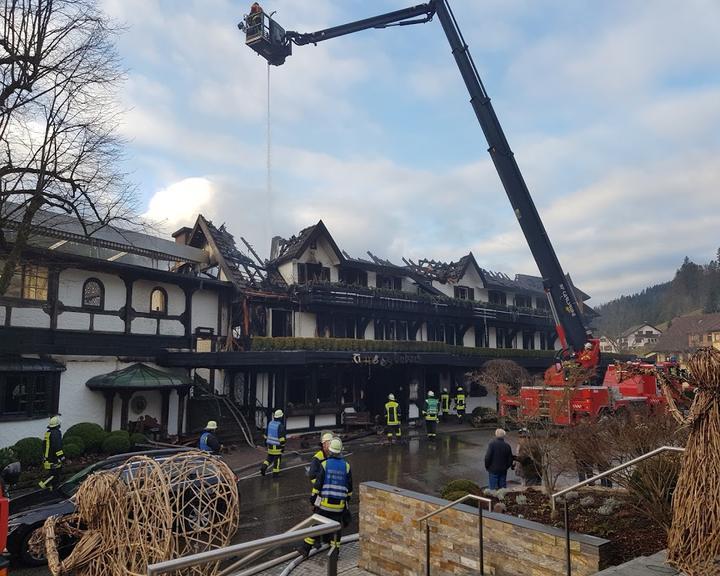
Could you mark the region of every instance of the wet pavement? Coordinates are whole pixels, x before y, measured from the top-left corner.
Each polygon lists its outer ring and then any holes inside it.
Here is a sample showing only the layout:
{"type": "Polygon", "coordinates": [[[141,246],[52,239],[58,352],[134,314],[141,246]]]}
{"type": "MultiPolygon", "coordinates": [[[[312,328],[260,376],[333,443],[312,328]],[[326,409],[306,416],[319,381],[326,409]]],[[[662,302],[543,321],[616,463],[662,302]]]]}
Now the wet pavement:
{"type": "MultiPolygon", "coordinates": [[[[422,430],[410,431],[402,444],[387,445],[384,436],[372,436],[346,443],[347,458],[351,465],[356,495],[351,504],[354,523],[344,531],[348,534],[357,532],[359,484],[366,481],[377,481],[437,496],[448,481],[460,478],[470,479],[482,486],[487,485],[487,474],[482,463],[486,447],[493,437],[493,430],[471,429],[440,425],[435,441],[429,441],[422,430]]],[[[240,499],[241,503],[240,528],[233,542],[243,542],[283,532],[313,513],[309,501],[310,484],[304,468],[312,456],[313,450],[303,454],[291,453],[283,461],[283,471],[278,478],[256,476],[254,467],[240,473],[240,499]]],[[[262,459],[262,452],[249,450],[247,454],[227,459],[232,467],[249,466],[262,459]]],[[[13,575],[36,576],[50,574],[46,569],[13,569],[13,575]]],[[[519,482],[513,472],[508,472],[508,483],[519,482]]],[[[511,432],[507,438],[515,451],[516,439],[511,432]]]]}

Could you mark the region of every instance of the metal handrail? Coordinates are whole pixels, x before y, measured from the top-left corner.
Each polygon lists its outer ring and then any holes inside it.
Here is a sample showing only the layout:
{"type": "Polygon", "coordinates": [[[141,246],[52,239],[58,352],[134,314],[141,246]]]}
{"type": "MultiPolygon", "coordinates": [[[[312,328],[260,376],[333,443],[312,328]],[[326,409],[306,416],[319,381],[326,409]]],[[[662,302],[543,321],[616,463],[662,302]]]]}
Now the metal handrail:
{"type": "MultiPolygon", "coordinates": [[[[630,467],[638,463],[664,452],[684,452],[685,448],[670,446],[662,446],[645,454],[630,460],[569,487],[552,494],[551,499],[554,509],[555,500],[559,497],[598,480],[630,467]]],[[[564,515],[566,550],[566,575],[571,576],[570,532],[568,504],[567,499],[564,500],[564,515]]]]}
{"type": "MultiPolygon", "coordinates": [[[[314,514],[309,518],[315,521],[318,525],[298,530],[221,548],[211,550],[183,557],[152,564],[147,566],[147,576],[154,576],[173,572],[180,569],[198,566],[220,561],[247,552],[251,552],[275,546],[294,543],[308,537],[313,537],[332,533],[340,530],[341,524],[318,514],[314,514]]],[[[337,548],[329,555],[328,570],[328,576],[337,576],[337,548]]]]}
{"type": "Polygon", "coordinates": [[[482,508],[479,503],[485,501],[488,505],[488,512],[491,508],[492,500],[488,498],[477,496],[472,494],[468,494],[436,510],[417,519],[418,523],[425,521],[426,539],[426,576],[430,576],[430,530],[429,519],[434,516],[443,512],[448,509],[468,500],[474,500],[478,502],[478,520],[479,526],[478,532],[479,542],[479,557],[480,575],[484,576],[484,558],[483,535],[483,519],[482,508]]]}

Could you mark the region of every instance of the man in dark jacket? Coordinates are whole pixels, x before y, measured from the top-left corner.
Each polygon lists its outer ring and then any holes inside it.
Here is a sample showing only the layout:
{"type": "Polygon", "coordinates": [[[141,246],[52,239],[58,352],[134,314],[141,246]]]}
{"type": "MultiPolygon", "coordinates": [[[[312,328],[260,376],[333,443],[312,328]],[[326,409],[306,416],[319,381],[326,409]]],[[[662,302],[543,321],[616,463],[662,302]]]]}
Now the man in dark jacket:
{"type": "Polygon", "coordinates": [[[38,484],[43,489],[48,489],[53,490],[59,485],[61,478],[62,466],[65,459],[63,448],[62,435],[59,416],[54,416],[50,418],[44,438],[43,468],[48,472],[48,476],[38,484]]]}
{"type": "Polygon", "coordinates": [[[506,434],[505,429],[499,428],[495,432],[495,439],[489,445],[485,455],[485,467],[489,475],[489,489],[494,490],[502,488],[506,488],[506,479],[507,471],[513,464],[514,459],[511,447],[506,443],[504,438],[506,434]]]}

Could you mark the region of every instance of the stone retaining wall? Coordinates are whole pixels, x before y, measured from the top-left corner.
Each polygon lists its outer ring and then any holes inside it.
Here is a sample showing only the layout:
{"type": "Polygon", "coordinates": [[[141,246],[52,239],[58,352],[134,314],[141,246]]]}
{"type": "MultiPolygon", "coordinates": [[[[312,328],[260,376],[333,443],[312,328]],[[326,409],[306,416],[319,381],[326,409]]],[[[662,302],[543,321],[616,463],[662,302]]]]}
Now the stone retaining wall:
{"type": "MultiPolygon", "coordinates": [[[[367,482],[360,485],[360,567],[380,576],[408,576],[425,574],[425,523],[419,524],[416,519],[448,503],[442,499],[375,482],[367,482]]],[[[503,514],[483,512],[485,574],[500,576],[557,576],[566,574],[564,530],[503,514]]],[[[478,509],[465,505],[459,505],[431,518],[431,572],[433,576],[471,574],[479,574],[478,521],[478,509]]],[[[572,576],[589,576],[604,568],[610,542],[604,539],[571,532],[572,576]]]]}

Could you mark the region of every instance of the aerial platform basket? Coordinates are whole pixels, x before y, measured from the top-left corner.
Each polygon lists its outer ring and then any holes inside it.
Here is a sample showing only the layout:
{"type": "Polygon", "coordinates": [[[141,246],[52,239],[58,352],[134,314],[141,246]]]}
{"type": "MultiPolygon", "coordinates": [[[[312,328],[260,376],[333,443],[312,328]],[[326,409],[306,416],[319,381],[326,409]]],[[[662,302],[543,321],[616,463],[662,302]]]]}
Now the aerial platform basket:
{"type": "Polygon", "coordinates": [[[281,65],[292,52],[291,43],[287,40],[284,29],[267,14],[261,11],[248,14],[239,26],[246,34],[246,45],[265,58],[271,65],[281,65]]]}

